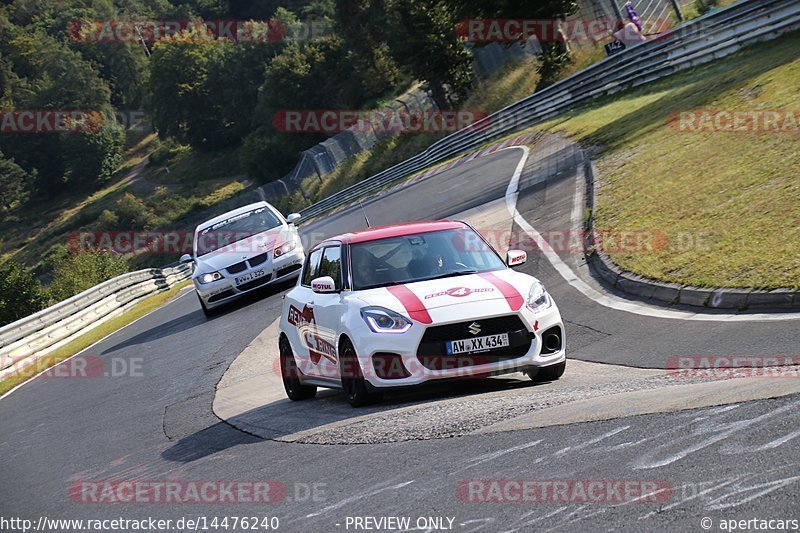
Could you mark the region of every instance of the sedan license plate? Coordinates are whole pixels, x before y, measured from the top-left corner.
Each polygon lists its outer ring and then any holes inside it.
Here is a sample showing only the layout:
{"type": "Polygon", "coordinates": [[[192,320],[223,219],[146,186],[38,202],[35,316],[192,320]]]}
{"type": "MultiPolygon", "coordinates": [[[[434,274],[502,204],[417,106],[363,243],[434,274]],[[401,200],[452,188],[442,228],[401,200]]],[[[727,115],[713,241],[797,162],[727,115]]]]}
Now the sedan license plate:
{"type": "Polygon", "coordinates": [[[498,334],[472,338],[459,340],[449,341],[446,343],[446,347],[448,355],[464,353],[473,353],[490,350],[491,349],[507,347],[510,345],[508,333],[498,334]]]}
{"type": "Polygon", "coordinates": [[[261,277],[265,275],[264,269],[255,271],[249,273],[235,278],[235,283],[237,286],[248,282],[261,277]]]}

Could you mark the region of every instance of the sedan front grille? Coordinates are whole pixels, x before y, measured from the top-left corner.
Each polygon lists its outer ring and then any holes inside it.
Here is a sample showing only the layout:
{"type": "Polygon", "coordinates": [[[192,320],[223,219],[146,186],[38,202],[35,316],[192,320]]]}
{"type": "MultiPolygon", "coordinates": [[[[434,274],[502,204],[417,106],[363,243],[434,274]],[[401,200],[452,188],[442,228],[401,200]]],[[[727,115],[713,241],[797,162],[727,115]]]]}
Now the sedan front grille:
{"type": "Polygon", "coordinates": [[[424,334],[417,351],[417,359],[427,368],[433,370],[440,370],[473,366],[513,359],[524,356],[529,350],[535,335],[528,330],[518,315],[507,315],[486,319],[472,320],[448,325],[429,327],[424,334]],[[476,354],[462,354],[448,355],[445,342],[501,333],[508,333],[510,346],[476,354]],[[481,330],[473,335],[475,323],[481,330]]]}
{"type": "Polygon", "coordinates": [[[242,261],[229,266],[226,269],[229,274],[236,274],[242,272],[247,269],[247,265],[245,261],[242,261]]]}
{"type": "Polygon", "coordinates": [[[250,266],[250,267],[254,267],[263,263],[267,261],[268,257],[268,252],[267,252],[260,254],[249,259],[248,262],[250,266]]]}

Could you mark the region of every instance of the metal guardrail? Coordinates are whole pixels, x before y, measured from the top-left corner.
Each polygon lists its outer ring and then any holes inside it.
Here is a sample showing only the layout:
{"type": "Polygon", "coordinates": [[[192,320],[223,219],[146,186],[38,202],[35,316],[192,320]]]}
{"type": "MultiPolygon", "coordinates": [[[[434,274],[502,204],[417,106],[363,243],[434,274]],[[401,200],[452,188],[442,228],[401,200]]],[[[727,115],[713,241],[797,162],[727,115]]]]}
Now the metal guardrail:
{"type": "Polygon", "coordinates": [[[800,27],[800,3],[795,0],[743,0],[728,7],[702,16],[646,42],[640,43],[590,66],[571,76],[502,109],[466,128],[441,139],[417,155],[340,191],[299,212],[305,220],[342,206],[435,164],[470,151],[493,140],[531,126],[573,109],[595,98],[638,86],[728,55],[756,42],[772,39],[800,27]]]}
{"type": "Polygon", "coordinates": [[[0,328],[0,377],[14,370],[20,363],[27,364],[29,359],[41,356],[110,319],[117,315],[144,296],[167,289],[176,283],[191,277],[192,268],[189,264],[153,269],[147,269],[123,274],[91,288],[39,312],[0,328]]]}

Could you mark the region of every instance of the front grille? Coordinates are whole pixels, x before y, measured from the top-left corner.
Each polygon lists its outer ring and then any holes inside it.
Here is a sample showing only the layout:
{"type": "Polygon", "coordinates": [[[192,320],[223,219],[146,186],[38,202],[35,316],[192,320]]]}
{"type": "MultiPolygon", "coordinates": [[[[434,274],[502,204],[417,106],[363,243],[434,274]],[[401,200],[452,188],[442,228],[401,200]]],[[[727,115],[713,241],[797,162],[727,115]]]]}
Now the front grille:
{"type": "Polygon", "coordinates": [[[271,278],[271,274],[266,274],[266,275],[258,278],[254,280],[237,286],[237,289],[241,291],[246,291],[265,284],[269,282],[271,278]]]}
{"type": "Polygon", "coordinates": [[[303,266],[300,264],[295,264],[279,269],[276,273],[276,277],[278,278],[282,277],[287,274],[294,271],[298,270],[303,266]]]}
{"type": "Polygon", "coordinates": [[[263,263],[268,259],[268,252],[267,252],[260,254],[249,259],[248,262],[250,266],[250,267],[254,267],[263,263]]]}
{"type": "Polygon", "coordinates": [[[235,295],[235,293],[231,288],[220,293],[213,295],[208,298],[209,303],[215,302],[235,295]]]}
{"type": "Polygon", "coordinates": [[[241,272],[247,269],[247,266],[245,261],[241,261],[243,262],[236,263],[227,267],[226,269],[228,273],[232,274],[236,274],[241,272]]]}
{"type": "Polygon", "coordinates": [[[417,351],[417,357],[426,368],[433,370],[440,370],[473,366],[497,362],[522,357],[529,351],[534,334],[530,333],[518,315],[506,315],[506,316],[475,320],[428,328],[424,334],[417,351]],[[510,346],[476,354],[467,354],[447,355],[446,341],[450,341],[495,334],[508,333],[510,346]],[[469,331],[473,323],[477,323],[480,327],[480,332],[474,335],[469,331]]]}

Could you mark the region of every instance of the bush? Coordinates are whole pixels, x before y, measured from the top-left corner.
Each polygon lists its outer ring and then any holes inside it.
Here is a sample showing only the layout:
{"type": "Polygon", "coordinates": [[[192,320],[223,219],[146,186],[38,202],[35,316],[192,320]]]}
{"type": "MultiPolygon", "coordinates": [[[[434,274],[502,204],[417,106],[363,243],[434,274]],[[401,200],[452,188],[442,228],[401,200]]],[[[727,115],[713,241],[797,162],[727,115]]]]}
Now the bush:
{"type": "Polygon", "coordinates": [[[143,201],[131,193],[125,192],[123,196],[117,201],[113,212],[109,212],[106,216],[100,215],[107,222],[113,222],[115,215],[116,219],[116,226],[109,229],[134,230],[148,230],[153,228],[156,223],[156,216],[147,206],[143,201]]]}
{"type": "Polygon", "coordinates": [[[160,165],[168,160],[170,153],[170,144],[163,142],[158,138],[155,138],[150,145],[156,148],[148,155],[148,165],[152,166],[156,166],[160,165]]]}
{"type": "Polygon", "coordinates": [[[45,306],[47,299],[37,278],[21,266],[13,262],[8,262],[0,266],[0,326],[8,324],[41,310],[45,306]]]}
{"type": "Polygon", "coordinates": [[[108,252],[84,252],[75,254],[71,254],[60,264],[55,269],[52,283],[46,288],[52,304],[62,301],[102,282],[129,271],[129,267],[127,261],[119,255],[108,252]]]}
{"type": "Polygon", "coordinates": [[[119,218],[117,214],[113,211],[105,209],[101,213],[98,217],[96,223],[97,229],[102,230],[113,230],[119,228],[119,218]]]}
{"type": "Polygon", "coordinates": [[[94,190],[109,180],[122,160],[122,151],[125,139],[125,134],[122,128],[114,122],[106,121],[98,131],[89,133],[64,135],[63,145],[64,149],[65,168],[69,184],[89,190],[94,190]]]}

